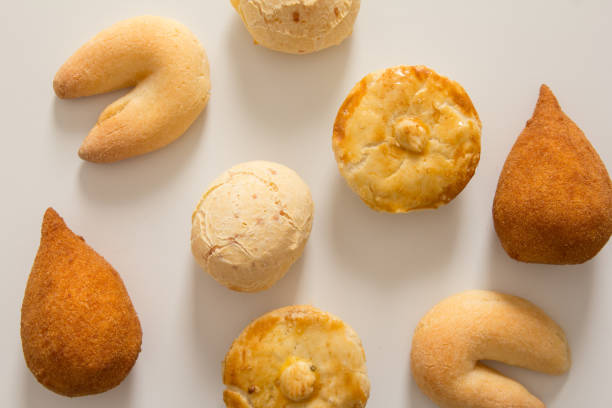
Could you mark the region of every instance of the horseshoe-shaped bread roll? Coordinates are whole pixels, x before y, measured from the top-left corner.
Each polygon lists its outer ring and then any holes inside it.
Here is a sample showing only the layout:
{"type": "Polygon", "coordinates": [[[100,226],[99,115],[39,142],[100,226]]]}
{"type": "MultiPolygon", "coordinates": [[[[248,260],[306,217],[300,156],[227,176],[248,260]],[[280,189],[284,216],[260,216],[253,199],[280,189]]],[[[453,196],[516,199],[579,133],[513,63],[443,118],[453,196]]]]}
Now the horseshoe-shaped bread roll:
{"type": "Polygon", "coordinates": [[[376,210],[397,213],[424,208],[436,208],[447,203],[460,193],[472,177],[479,162],[481,125],[478,115],[468,95],[458,83],[440,75],[425,66],[399,66],[375,72],[366,76],[352,89],[338,112],[333,129],[333,147],[339,170],[349,185],[367,205],[376,210]]]}
{"type": "Polygon", "coordinates": [[[318,51],[340,43],[352,33],[354,23],[360,8],[360,0],[231,0],[232,4],[241,17],[245,25],[255,42],[273,50],[295,54],[303,54],[318,51]]]}
{"type": "Polygon", "coordinates": [[[196,37],[183,25],[171,19],[151,16],[143,16],[122,21],[102,31],[84,45],[64,63],[55,76],[53,83],[55,93],[61,98],[74,98],[93,95],[135,86],[133,90],[106,108],[79,149],[79,156],[85,160],[95,162],[112,162],[153,151],[169,144],[185,132],[205,107],[209,98],[210,85],[208,60],[204,50],[196,37]]]}
{"type": "Polygon", "coordinates": [[[225,358],[223,366],[223,381],[227,388],[224,392],[224,400],[228,408],[270,408],[291,407],[314,408],[365,408],[369,393],[370,385],[365,364],[365,355],[359,338],[355,332],[339,318],[311,306],[289,306],[268,313],[252,322],[233,343],[225,358]]]}
{"type": "Polygon", "coordinates": [[[411,369],[416,382],[423,392],[442,408],[504,408],[508,407],[543,408],[544,404],[518,383],[479,362],[481,360],[493,360],[549,374],[562,374],[570,368],[570,352],[564,332],[556,323],[535,305],[519,297],[488,291],[468,291],[448,298],[437,305],[425,315],[418,325],[413,338],[411,356],[411,369]]]}

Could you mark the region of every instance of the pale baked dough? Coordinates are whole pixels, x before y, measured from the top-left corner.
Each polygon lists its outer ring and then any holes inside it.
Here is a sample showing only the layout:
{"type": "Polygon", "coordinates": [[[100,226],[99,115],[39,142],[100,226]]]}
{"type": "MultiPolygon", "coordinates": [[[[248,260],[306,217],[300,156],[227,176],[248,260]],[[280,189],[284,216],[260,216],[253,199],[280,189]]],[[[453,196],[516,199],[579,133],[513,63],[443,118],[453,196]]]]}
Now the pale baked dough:
{"type": "Polygon", "coordinates": [[[359,338],[355,332],[339,318],[311,306],[290,306],[270,312],[251,323],[233,343],[223,362],[223,381],[227,388],[224,392],[224,400],[228,408],[271,408],[292,407],[315,408],[365,408],[369,393],[370,386],[365,363],[365,354],[359,338]]]}
{"type": "Polygon", "coordinates": [[[424,208],[436,208],[451,201],[462,190],[472,177],[479,161],[481,125],[478,115],[468,95],[459,84],[440,75],[425,66],[398,66],[372,73],[363,78],[351,91],[338,112],[333,131],[333,148],[340,172],[351,187],[367,205],[374,209],[395,213],[424,208]]]}
{"type": "Polygon", "coordinates": [[[413,338],[411,356],[411,367],[414,379],[423,392],[442,408],[505,408],[510,407],[533,408],[543,408],[544,404],[519,384],[482,364],[479,360],[493,360],[549,374],[562,374],[570,368],[570,352],[564,332],[556,323],[535,305],[519,297],[488,291],[468,291],[450,297],[436,305],[419,323],[413,338]]]}
{"type": "Polygon", "coordinates": [[[79,156],[85,160],[95,162],[111,162],[150,152],[169,144],[185,132],[205,107],[209,98],[210,84],[208,60],[204,50],[195,35],[179,22],[161,17],[143,16],[122,21],[99,33],[72,55],[58,71],[53,82],[55,93],[61,98],[74,98],[98,94],[128,87],[136,87],[105,109],[79,149],[79,156]]]}
{"type": "Polygon", "coordinates": [[[263,290],[271,286],[285,274],[289,268],[301,255],[311,230],[314,206],[308,186],[294,171],[280,164],[262,161],[252,161],[234,166],[214,181],[200,200],[192,217],[191,246],[194,257],[201,267],[220,283],[236,291],[251,292],[263,290]]]}
{"type": "Polygon", "coordinates": [[[241,17],[245,25],[255,42],[273,50],[296,54],[310,53],[339,44],[352,33],[354,23],[360,8],[360,0],[231,0],[232,4],[241,17]]]}

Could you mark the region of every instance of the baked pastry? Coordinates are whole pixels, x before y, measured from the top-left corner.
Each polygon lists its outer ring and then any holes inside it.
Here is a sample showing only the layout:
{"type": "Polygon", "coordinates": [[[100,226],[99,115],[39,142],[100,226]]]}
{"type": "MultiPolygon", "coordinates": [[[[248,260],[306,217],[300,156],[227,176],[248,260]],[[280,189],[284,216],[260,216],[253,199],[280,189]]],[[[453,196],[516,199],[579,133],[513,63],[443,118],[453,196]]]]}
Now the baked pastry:
{"type": "Polygon", "coordinates": [[[105,109],[79,149],[79,156],[84,160],[103,163],[116,161],[150,152],[169,144],[185,132],[205,107],[209,98],[210,87],[209,66],[205,52],[195,35],[183,25],[171,19],[151,16],[143,16],[122,21],[102,31],[84,45],[64,63],[55,76],[53,86],[56,94],[61,98],[73,98],[98,94],[128,87],[136,87],[105,109]]]}
{"type": "Polygon", "coordinates": [[[310,306],[289,306],[268,313],[252,322],[233,343],[223,362],[223,381],[226,386],[223,396],[227,408],[270,408],[296,406],[307,408],[361,408],[366,406],[370,386],[365,363],[365,355],[359,338],[355,332],[339,318],[310,306]]]}
{"type": "Polygon", "coordinates": [[[606,244],[612,233],[612,184],[604,163],[578,126],[563,112],[552,92],[546,85],[542,85],[539,99],[532,117],[515,143],[507,158],[500,176],[493,205],[493,216],[495,229],[503,247],[512,258],[525,262],[552,264],[580,264],[594,257],[606,244]]]}
{"type": "Polygon", "coordinates": [[[61,395],[72,397],[100,393],[117,386],[127,375],[136,361],[141,347],[142,333],[140,323],[120,276],[107,261],[86,244],[83,238],[74,234],[55,211],[49,208],[44,215],[40,245],[27,283],[21,311],[21,336],[24,355],[27,365],[38,381],[47,388],[61,395]]]}
{"type": "Polygon", "coordinates": [[[360,8],[360,0],[231,0],[232,4],[241,17],[245,25],[255,42],[273,50],[296,54],[310,53],[339,44],[352,33],[354,23],[360,8]]]}
{"type": "Polygon", "coordinates": [[[261,291],[268,288],[285,275],[290,266],[301,256],[312,227],[313,203],[308,186],[294,171],[280,164],[263,161],[253,161],[234,166],[214,181],[203,195],[192,216],[191,245],[193,255],[202,268],[220,283],[233,290],[245,292],[261,291]]]}
{"type": "Polygon", "coordinates": [[[555,322],[536,306],[521,298],[496,292],[475,290],[464,292],[445,299],[428,312],[418,325],[413,337],[411,355],[411,368],[414,379],[423,392],[441,408],[504,408],[508,407],[543,408],[544,404],[521,385],[481,363],[480,360],[493,360],[549,374],[562,374],[570,368],[570,352],[564,332],[555,322]]]}
{"type": "Polygon", "coordinates": [[[480,156],[481,123],[469,97],[460,85],[423,66],[399,66],[372,73],[363,78],[351,91],[338,112],[333,129],[333,148],[340,172],[350,186],[368,206],[376,210],[396,213],[425,208],[436,208],[451,201],[467,184],[475,172],[480,156]]]}

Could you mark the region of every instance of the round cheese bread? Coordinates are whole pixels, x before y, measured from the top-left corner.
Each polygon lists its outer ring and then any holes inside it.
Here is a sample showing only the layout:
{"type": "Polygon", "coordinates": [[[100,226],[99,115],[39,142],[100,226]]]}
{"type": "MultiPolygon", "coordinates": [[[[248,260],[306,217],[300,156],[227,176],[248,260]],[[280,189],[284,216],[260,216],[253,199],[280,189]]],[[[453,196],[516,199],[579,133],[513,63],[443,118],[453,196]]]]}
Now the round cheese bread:
{"type": "Polygon", "coordinates": [[[296,54],[310,53],[339,44],[352,33],[354,23],[360,8],[360,0],[231,0],[232,4],[241,17],[245,25],[255,42],[273,50],[296,54]]]}
{"type": "Polygon", "coordinates": [[[292,264],[300,257],[311,231],[314,207],[309,188],[296,172],[282,165],[264,161],[252,161],[234,166],[213,182],[201,199],[192,217],[191,246],[193,255],[202,268],[222,284],[233,290],[247,292],[259,291],[270,287],[284,275],[292,264]]]}

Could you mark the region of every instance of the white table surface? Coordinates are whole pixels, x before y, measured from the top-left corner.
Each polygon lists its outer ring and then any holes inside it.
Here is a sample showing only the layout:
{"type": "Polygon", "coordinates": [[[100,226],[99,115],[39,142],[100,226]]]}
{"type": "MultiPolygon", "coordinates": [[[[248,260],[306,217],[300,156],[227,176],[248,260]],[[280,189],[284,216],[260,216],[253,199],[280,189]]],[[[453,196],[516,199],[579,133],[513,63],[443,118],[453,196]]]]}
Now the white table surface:
{"type": "Polygon", "coordinates": [[[503,372],[520,381],[552,408],[612,407],[610,337],[612,333],[612,244],[585,265],[565,267],[521,264],[510,259],[502,249],[492,228],[491,207],[498,177],[511,146],[533,111],[540,83],[548,83],[571,118],[582,128],[608,167],[612,168],[612,52],[612,2],[605,0],[459,1],[364,0],[352,37],[338,47],[307,56],[284,55],[254,45],[228,0],[95,2],[57,0],[13,2],[3,5],[0,45],[3,54],[0,104],[3,128],[0,168],[3,279],[0,288],[0,351],[0,407],[102,407],[222,407],[221,362],[231,342],[251,320],[272,309],[291,304],[310,303],[344,318],[362,337],[372,386],[368,407],[434,407],[412,381],[408,366],[412,331],[425,312],[446,296],[472,288],[494,289],[522,296],[540,306],[566,330],[574,362],[567,376],[554,377],[496,364],[503,372]],[[381,214],[369,209],[352,193],[338,173],[331,148],[331,131],[336,112],[350,88],[368,72],[399,64],[424,64],[461,83],[470,95],[483,122],[482,157],[474,178],[454,202],[438,210],[399,215],[381,214]],[[92,164],[79,160],[76,150],[104,107],[124,92],[69,101],[58,100],[52,91],[52,79],[59,66],[86,40],[118,20],[145,13],[176,18],[193,30],[206,48],[211,64],[212,96],[206,110],[182,138],[157,152],[111,165],[92,164]],[[50,205],[120,272],[140,318],[144,334],[142,351],[132,372],[120,386],[102,395],[73,399],[57,396],[38,384],[24,364],[19,334],[20,310],[25,285],[39,243],[42,214],[50,205]],[[212,179],[232,165],[254,159],[274,160],[294,168],[310,185],[316,207],[313,231],[303,257],[274,288],[259,294],[239,294],[225,289],[198,268],[189,251],[190,216],[201,194],[212,179]]]}

